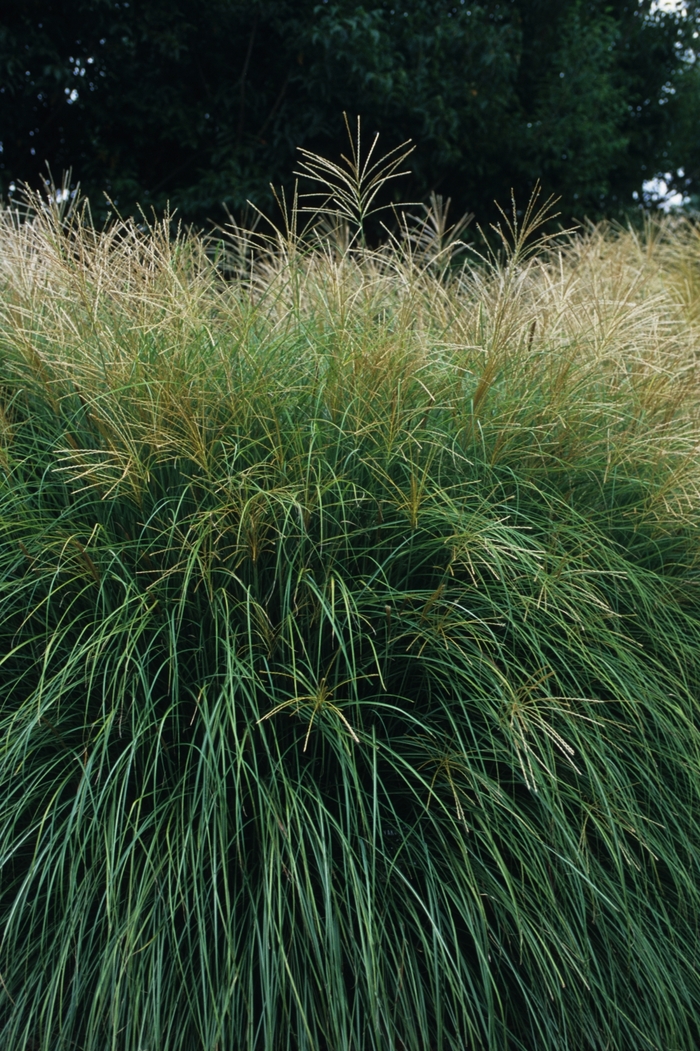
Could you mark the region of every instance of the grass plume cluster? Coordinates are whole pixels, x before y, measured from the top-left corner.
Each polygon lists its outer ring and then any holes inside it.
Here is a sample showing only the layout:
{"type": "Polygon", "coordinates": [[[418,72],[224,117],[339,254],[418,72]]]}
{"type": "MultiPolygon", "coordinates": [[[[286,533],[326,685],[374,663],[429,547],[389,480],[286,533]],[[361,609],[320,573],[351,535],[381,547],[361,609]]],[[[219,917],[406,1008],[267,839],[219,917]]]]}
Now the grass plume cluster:
{"type": "Polygon", "coordinates": [[[457,265],[437,201],[425,220],[373,251],[331,223],[300,236],[294,222],[264,243],[236,229],[218,243],[124,222],[97,233],[82,211],[35,202],[31,215],[0,214],[0,865],[0,1049],[11,1051],[691,1051],[699,1040],[700,788],[699,402],[696,350],[700,324],[700,239],[693,225],[651,224],[643,235],[597,228],[529,254],[519,230],[502,259],[457,265]]]}

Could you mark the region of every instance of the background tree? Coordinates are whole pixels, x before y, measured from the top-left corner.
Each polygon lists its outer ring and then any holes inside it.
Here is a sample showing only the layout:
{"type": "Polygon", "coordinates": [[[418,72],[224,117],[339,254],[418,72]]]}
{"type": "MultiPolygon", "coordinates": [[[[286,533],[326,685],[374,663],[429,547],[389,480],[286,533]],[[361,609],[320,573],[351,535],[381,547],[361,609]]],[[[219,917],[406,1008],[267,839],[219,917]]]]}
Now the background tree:
{"type": "Polygon", "coordinates": [[[187,220],[220,219],[222,203],[237,211],[249,198],[264,206],[270,200],[269,181],[290,183],[298,145],[332,156],[343,148],[342,110],[361,114],[367,131],[380,130],[386,149],[411,136],[417,144],[411,180],[396,187],[396,194],[421,199],[434,189],[486,220],[494,197],[526,199],[536,178],[562,197],[564,215],[611,216],[632,207],[646,177],[671,171],[673,187],[696,193],[700,178],[700,83],[695,58],[699,13],[697,0],[690,0],[683,11],[653,11],[650,0],[480,0],[379,0],[362,5],[350,0],[210,0],[205,5],[191,0],[14,0],[0,27],[0,192],[21,180],[36,184],[48,160],[55,175],[69,167],[98,207],[105,190],[125,213],[139,204],[161,210],[169,200],[187,220]]]}

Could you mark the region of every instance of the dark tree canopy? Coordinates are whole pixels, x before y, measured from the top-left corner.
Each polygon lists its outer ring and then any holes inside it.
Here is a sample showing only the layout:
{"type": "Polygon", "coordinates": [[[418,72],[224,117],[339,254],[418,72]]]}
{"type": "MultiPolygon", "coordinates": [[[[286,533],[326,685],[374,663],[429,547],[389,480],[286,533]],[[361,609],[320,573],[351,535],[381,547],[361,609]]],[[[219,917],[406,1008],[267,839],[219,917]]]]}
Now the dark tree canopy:
{"type": "Polygon", "coordinates": [[[56,178],[68,167],[98,208],[105,190],[125,213],[137,203],[160,210],[170,201],[187,220],[220,219],[222,203],[236,212],[249,198],[264,207],[270,200],[269,182],[290,184],[297,145],[333,156],[344,147],[343,111],[361,115],[367,133],[379,130],[387,149],[410,137],[417,143],[410,177],[394,190],[402,197],[425,198],[431,190],[452,196],[456,206],[486,218],[494,197],[507,201],[511,187],[522,202],[539,177],[546,191],[561,195],[563,215],[616,215],[630,208],[646,177],[669,170],[677,186],[692,194],[700,189],[700,77],[694,61],[700,2],[689,0],[684,12],[655,11],[650,0],[373,0],[363,4],[345,0],[13,0],[0,28],[0,192],[21,180],[36,184],[48,161],[56,178]]]}

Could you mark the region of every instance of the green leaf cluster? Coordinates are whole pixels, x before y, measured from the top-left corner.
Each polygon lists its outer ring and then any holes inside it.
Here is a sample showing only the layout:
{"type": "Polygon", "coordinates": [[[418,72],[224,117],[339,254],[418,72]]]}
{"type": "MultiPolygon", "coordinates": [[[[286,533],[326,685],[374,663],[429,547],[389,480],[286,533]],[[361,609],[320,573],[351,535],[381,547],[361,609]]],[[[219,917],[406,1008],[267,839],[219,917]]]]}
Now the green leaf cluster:
{"type": "Polygon", "coordinates": [[[56,176],[69,167],[97,206],[105,190],[122,213],[174,205],[187,220],[222,219],[222,205],[237,213],[250,199],[263,208],[271,202],[269,183],[287,183],[297,146],[332,156],[343,146],[342,112],[362,115],[366,127],[380,131],[388,148],[410,138],[418,144],[408,196],[421,200],[436,191],[487,221],[494,198],[505,199],[513,187],[519,200],[526,200],[536,179],[563,198],[564,215],[595,218],[629,212],[646,178],[668,171],[671,186],[694,194],[700,168],[697,128],[700,91],[695,60],[698,8],[694,0],[678,11],[652,10],[651,0],[593,0],[383,0],[362,5],[353,0],[213,0],[205,5],[191,0],[74,0],[28,0],[11,11],[0,29],[0,129],[0,191],[24,179],[37,186],[47,160],[56,176]]]}

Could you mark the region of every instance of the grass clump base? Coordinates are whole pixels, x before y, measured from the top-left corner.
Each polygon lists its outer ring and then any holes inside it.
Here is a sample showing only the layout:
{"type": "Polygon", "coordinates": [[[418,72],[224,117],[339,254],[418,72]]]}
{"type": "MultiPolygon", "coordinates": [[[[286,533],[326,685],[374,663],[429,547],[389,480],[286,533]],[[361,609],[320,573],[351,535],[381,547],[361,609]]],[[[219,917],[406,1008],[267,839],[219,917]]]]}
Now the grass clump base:
{"type": "Polygon", "coordinates": [[[300,238],[293,227],[264,243],[236,230],[214,250],[199,238],[123,224],[97,234],[79,209],[68,215],[35,201],[31,216],[0,216],[0,419],[3,430],[0,520],[0,859],[0,1047],[9,1051],[472,1051],[690,1051],[698,1042],[700,606],[698,597],[697,236],[692,227],[651,226],[644,237],[599,229],[529,256],[518,247],[498,263],[447,267],[441,222],[433,220],[374,252],[329,226],[300,238]]]}

